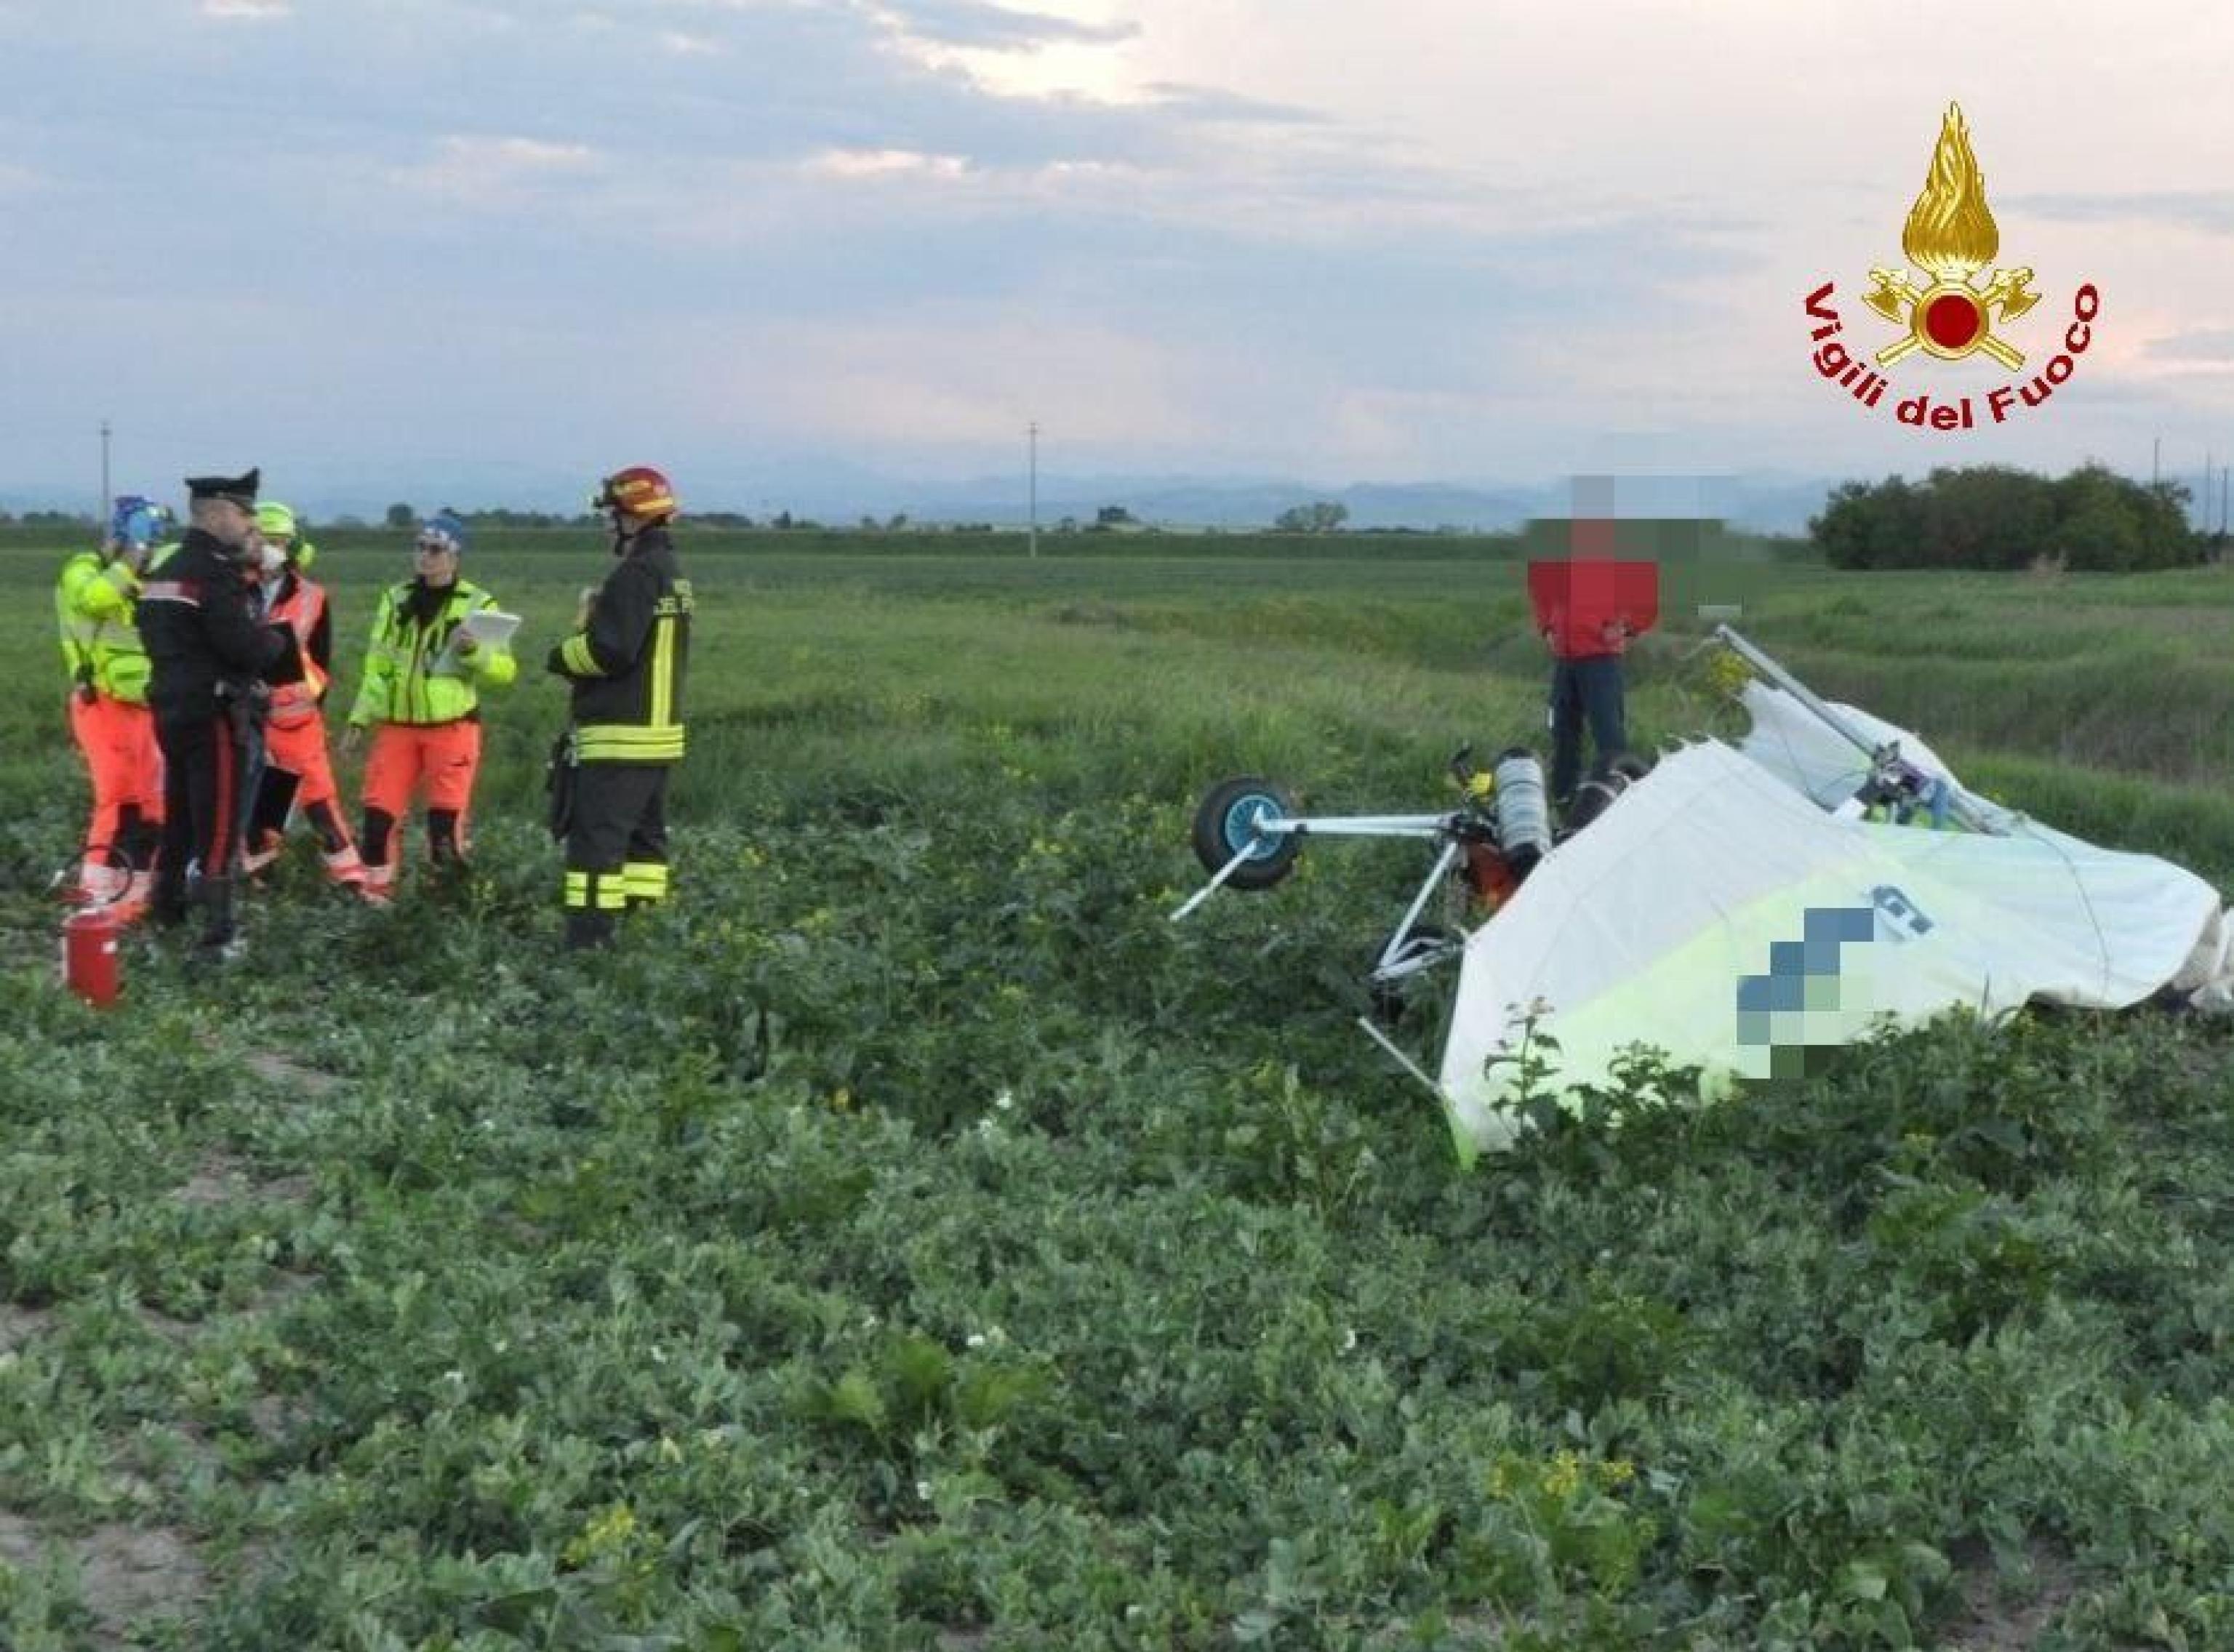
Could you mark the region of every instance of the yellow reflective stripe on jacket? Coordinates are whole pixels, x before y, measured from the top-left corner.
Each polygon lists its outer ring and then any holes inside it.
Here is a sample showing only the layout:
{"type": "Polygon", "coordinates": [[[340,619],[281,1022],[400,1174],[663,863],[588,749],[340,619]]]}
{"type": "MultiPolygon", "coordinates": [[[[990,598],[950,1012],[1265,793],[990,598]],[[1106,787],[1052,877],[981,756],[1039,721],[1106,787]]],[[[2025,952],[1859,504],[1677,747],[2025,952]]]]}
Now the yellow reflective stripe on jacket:
{"type": "Polygon", "coordinates": [[[561,658],[570,672],[579,676],[601,676],[606,674],[597,662],[586,632],[578,632],[565,640],[560,648],[561,658]]]}
{"type": "Polygon", "coordinates": [[[682,725],[671,725],[663,728],[607,724],[579,725],[576,731],[580,761],[668,761],[680,759],[684,752],[685,733],[682,725]]]}
{"type": "Polygon", "coordinates": [[[651,699],[648,722],[655,728],[669,728],[676,722],[674,715],[676,603],[672,597],[662,600],[655,620],[651,665],[651,699]]]}

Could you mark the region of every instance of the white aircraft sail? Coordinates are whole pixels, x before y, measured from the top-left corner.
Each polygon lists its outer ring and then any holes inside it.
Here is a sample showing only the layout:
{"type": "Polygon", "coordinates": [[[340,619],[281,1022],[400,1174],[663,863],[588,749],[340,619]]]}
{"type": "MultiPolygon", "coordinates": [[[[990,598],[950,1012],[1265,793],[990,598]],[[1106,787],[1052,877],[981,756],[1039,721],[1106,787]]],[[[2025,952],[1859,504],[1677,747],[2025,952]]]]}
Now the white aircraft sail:
{"type": "MultiPolygon", "coordinates": [[[[1851,1041],[1885,1020],[1911,1024],[1960,1004],[1995,1015],[2035,999],[2074,1007],[2126,1008],[2170,988],[2211,1009],[2234,1004],[2227,918],[2218,892],[2202,878],[2159,858],[2101,848],[1959,793],[2001,835],[1872,823],[1832,812],[1866,777],[1868,760],[1789,695],[1754,682],[1745,694],[1754,728],[1737,747],[1707,740],[1666,756],[1589,828],[1559,846],[1466,946],[1439,1081],[1461,1139],[1490,1150],[1508,1146],[1519,1129],[1524,1055],[1538,1095],[1610,1084],[1623,1050],[1643,1044],[1699,1073],[1702,1096],[1725,1094],[1737,1081],[1803,1070],[1810,1053],[1851,1041]],[[1557,1042],[1525,1047],[1532,1028],[1557,1042]]],[[[1871,739],[1897,740],[1904,761],[1960,790],[1951,773],[1917,737],[1848,707],[1837,708],[1871,739]]]]}

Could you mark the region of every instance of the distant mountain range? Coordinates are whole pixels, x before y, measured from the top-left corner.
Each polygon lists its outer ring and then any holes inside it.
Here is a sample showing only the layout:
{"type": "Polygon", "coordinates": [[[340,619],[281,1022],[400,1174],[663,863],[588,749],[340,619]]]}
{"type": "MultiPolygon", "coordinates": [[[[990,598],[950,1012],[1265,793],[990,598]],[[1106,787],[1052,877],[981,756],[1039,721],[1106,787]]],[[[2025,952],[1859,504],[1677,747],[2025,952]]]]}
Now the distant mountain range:
{"type": "MultiPolygon", "coordinates": [[[[1577,489],[1568,481],[1506,484],[1355,482],[1336,487],[1277,478],[1179,475],[1042,475],[1038,480],[1037,521],[1050,529],[1067,517],[1087,525],[1106,506],[1121,506],[1139,521],[1176,527],[1241,529],[1270,527],[1284,511],[1323,500],[1344,506],[1350,529],[1506,531],[1534,519],[1575,514],[1577,489]]],[[[837,526],[902,515],[919,522],[1023,526],[1031,514],[1026,478],[1022,474],[953,480],[908,480],[839,465],[808,464],[779,469],[727,465],[718,459],[676,470],[687,507],[738,512],[761,519],[782,512],[837,526]]],[[[376,522],[392,502],[409,501],[416,509],[497,507],[571,512],[584,508],[579,478],[530,466],[479,467],[452,479],[440,497],[429,493],[426,479],[358,471],[324,487],[287,492],[283,496],[315,520],[349,514],[376,522]]],[[[1715,518],[1754,532],[1801,533],[1838,479],[1759,473],[1703,478],[1625,476],[1616,482],[1611,513],[1621,517],[1715,518]]],[[[25,485],[0,490],[0,511],[88,508],[82,491],[25,485]]],[[[1585,494],[1589,510],[1604,512],[1602,497],[1585,494]]]]}

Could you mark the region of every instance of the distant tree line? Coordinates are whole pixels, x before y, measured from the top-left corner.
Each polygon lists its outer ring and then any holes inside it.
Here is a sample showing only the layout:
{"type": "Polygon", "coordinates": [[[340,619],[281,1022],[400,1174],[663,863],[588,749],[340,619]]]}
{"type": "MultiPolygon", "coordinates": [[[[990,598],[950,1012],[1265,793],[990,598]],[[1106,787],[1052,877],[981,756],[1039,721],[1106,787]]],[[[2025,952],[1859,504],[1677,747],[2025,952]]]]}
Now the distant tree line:
{"type": "MultiPolygon", "coordinates": [[[[444,506],[471,526],[507,529],[575,529],[603,526],[606,519],[597,512],[565,513],[500,507],[461,508],[444,506]]],[[[719,529],[793,531],[824,531],[822,523],[784,511],[761,521],[744,513],[722,510],[688,511],[688,519],[695,525],[719,529]]],[[[389,506],[383,516],[385,526],[406,532],[429,513],[408,502],[396,502],[389,506]]],[[[904,513],[879,525],[872,518],[862,518],[862,527],[903,532],[909,524],[904,513]]]]}
{"type": "Polygon", "coordinates": [[[1273,525],[1275,531],[1288,533],[1323,533],[1340,532],[1348,521],[1349,511],[1346,506],[1337,501],[1321,500],[1292,507],[1279,513],[1273,525]]]}
{"type": "Polygon", "coordinates": [[[1918,483],[1894,475],[1879,483],[1849,482],[1837,488],[1809,525],[1810,538],[1832,567],[1850,569],[1944,568],[2019,570],[2039,565],[2102,571],[2149,570],[2209,560],[2215,548],[2210,537],[2191,531],[2187,520],[2188,490],[2178,482],[2138,483],[2092,462],[2056,479],[2002,466],[1936,469],[1918,483]]]}

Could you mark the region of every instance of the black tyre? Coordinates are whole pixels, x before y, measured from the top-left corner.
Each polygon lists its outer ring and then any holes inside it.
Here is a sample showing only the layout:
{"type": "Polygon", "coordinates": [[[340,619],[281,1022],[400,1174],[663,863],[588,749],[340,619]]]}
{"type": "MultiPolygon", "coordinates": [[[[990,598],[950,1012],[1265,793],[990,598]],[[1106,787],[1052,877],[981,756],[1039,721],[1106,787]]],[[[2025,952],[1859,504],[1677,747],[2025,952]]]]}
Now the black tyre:
{"type": "Polygon", "coordinates": [[[1630,786],[1649,773],[1649,764],[1639,756],[1625,753],[1601,761],[1578,788],[1565,813],[1562,839],[1580,832],[1602,816],[1630,786]]]}
{"type": "Polygon", "coordinates": [[[1599,773],[1608,775],[1618,775],[1630,782],[1644,778],[1651,770],[1652,764],[1649,758],[1634,753],[1622,752],[1603,760],[1596,767],[1599,773]]]}
{"type": "Polygon", "coordinates": [[[1263,833],[1255,828],[1259,818],[1290,819],[1294,808],[1285,794],[1270,780],[1247,776],[1229,779],[1211,788],[1199,806],[1192,826],[1192,845],[1202,866],[1214,874],[1246,850],[1250,857],[1226,879],[1226,887],[1251,891],[1269,888],[1288,877],[1301,851],[1301,837],[1293,833],[1263,833]]]}

